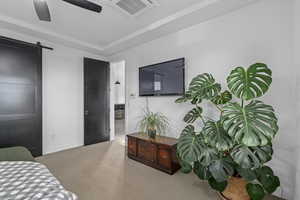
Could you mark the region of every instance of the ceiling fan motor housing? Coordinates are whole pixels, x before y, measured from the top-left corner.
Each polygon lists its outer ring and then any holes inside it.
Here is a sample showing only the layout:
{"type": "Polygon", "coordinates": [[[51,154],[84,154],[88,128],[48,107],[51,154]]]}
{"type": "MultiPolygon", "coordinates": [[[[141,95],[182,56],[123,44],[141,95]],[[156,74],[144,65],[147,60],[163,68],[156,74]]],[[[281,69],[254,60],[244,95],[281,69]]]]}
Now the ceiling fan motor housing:
{"type": "Polygon", "coordinates": [[[71,4],[78,6],[85,9],[99,13],[102,11],[102,6],[99,5],[89,1],[85,0],[62,0],[64,1],[71,4]]]}
{"type": "MultiPolygon", "coordinates": [[[[46,21],[50,22],[51,20],[51,16],[48,5],[46,0],[33,0],[34,5],[36,12],[38,16],[41,21],[46,21]]],[[[61,0],[63,1],[76,6],[89,10],[95,12],[100,13],[102,10],[102,6],[86,0],[61,0]]]]}

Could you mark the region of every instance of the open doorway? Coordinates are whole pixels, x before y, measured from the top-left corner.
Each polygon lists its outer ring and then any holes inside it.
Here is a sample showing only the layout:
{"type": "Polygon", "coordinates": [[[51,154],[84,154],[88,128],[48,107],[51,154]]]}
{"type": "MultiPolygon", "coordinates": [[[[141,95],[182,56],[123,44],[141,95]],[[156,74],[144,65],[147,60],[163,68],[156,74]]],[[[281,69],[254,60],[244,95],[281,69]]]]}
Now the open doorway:
{"type": "Polygon", "coordinates": [[[115,62],[111,63],[111,97],[113,104],[112,102],[111,108],[112,112],[113,124],[111,124],[113,128],[113,139],[117,139],[119,141],[123,143],[125,143],[125,112],[126,106],[125,97],[125,61],[117,61],[119,62],[115,62]]]}

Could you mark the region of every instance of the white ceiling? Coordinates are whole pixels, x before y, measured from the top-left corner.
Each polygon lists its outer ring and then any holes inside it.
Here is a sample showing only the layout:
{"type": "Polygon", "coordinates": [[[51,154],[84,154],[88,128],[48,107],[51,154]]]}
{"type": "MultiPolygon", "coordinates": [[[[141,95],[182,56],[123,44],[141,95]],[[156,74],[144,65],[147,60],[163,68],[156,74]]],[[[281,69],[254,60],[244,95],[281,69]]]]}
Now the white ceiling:
{"type": "Polygon", "coordinates": [[[43,22],[38,20],[33,5],[33,0],[0,0],[0,27],[12,29],[22,33],[33,35],[53,42],[57,42],[69,46],[74,47],[94,53],[105,55],[110,55],[125,49],[151,40],[212,18],[242,7],[258,0],[156,0],[159,5],[148,10],[137,17],[130,17],[111,5],[109,0],[90,0],[103,6],[103,12],[99,14],[76,7],[59,0],[47,0],[49,5],[52,18],[52,22],[43,22]]]}

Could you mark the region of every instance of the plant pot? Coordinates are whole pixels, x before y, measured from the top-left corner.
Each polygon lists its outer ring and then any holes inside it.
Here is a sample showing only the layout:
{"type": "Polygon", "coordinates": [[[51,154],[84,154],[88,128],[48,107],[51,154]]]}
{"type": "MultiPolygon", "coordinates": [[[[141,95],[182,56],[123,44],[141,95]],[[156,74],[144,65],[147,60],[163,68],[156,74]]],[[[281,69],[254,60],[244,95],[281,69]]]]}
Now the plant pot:
{"type": "Polygon", "coordinates": [[[228,181],[228,185],[224,192],[220,193],[220,195],[221,199],[226,200],[251,200],[251,199],[248,194],[246,188],[247,183],[244,179],[237,177],[231,177],[228,181]]]}
{"type": "Polygon", "coordinates": [[[148,131],[148,135],[151,139],[155,139],[156,137],[156,130],[154,129],[148,129],[147,133],[148,131]]]}

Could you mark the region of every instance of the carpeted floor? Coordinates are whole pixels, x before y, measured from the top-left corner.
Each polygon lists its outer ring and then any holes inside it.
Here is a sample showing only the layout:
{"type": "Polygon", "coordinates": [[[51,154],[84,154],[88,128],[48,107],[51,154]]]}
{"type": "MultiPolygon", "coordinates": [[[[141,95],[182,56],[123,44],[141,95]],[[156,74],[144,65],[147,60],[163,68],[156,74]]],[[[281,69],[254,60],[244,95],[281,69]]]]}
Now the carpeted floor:
{"type": "MultiPolygon", "coordinates": [[[[172,176],[166,174],[134,161],[127,158],[125,153],[124,138],[119,136],[113,143],[104,143],[65,151],[48,155],[38,158],[38,161],[45,164],[67,189],[77,194],[80,200],[161,200],[167,199],[178,200],[217,200],[219,199],[215,192],[208,187],[207,183],[199,181],[193,174],[186,175],[179,172],[172,176]]],[[[269,197],[268,200],[276,200],[279,198],[269,197]]]]}

